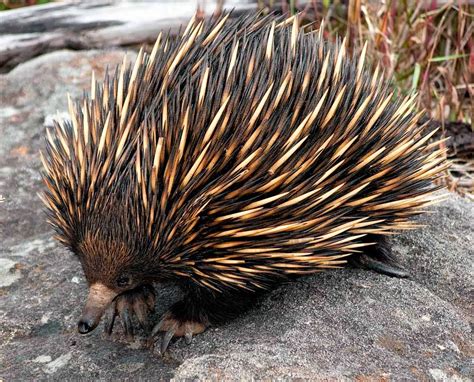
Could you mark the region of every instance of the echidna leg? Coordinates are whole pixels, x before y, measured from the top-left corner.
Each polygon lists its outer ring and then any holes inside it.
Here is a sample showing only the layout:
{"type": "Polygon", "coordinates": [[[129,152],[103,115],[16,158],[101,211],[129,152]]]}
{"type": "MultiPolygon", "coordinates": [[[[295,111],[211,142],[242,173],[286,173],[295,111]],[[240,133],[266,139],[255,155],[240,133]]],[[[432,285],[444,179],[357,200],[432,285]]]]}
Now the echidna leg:
{"type": "Polygon", "coordinates": [[[145,331],[149,332],[151,328],[149,318],[154,310],[155,300],[155,295],[153,286],[149,285],[142,285],[132,290],[122,293],[116,297],[109,308],[106,313],[104,329],[106,334],[111,335],[117,317],[119,317],[122,323],[126,335],[129,339],[133,339],[134,331],[132,318],[135,317],[140,325],[145,331]]]}
{"type": "Polygon", "coordinates": [[[381,235],[370,235],[365,239],[369,242],[376,242],[376,245],[367,246],[363,254],[351,256],[349,263],[355,267],[372,270],[392,277],[405,278],[409,277],[409,273],[401,266],[389,248],[386,237],[381,235]]]}
{"type": "Polygon", "coordinates": [[[223,323],[235,317],[250,307],[251,307],[259,295],[255,293],[230,292],[214,293],[206,289],[195,286],[191,288],[186,288],[187,292],[184,298],[180,301],[176,303],[164,314],[159,322],[154,328],[152,332],[151,342],[155,343],[157,337],[160,332],[165,332],[161,337],[160,351],[162,355],[166,350],[170,342],[173,337],[184,337],[187,344],[191,343],[193,335],[201,333],[207,329],[210,325],[215,325],[223,323]]]}

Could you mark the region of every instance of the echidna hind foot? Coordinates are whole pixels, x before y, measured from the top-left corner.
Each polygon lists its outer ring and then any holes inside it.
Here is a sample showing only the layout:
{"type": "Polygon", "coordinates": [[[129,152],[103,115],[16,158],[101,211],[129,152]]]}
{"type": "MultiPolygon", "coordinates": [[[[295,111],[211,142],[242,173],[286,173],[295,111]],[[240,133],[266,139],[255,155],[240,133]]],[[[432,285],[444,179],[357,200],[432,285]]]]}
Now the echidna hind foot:
{"type": "MultiPolygon", "coordinates": [[[[161,354],[165,353],[172,338],[177,337],[184,337],[187,344],[190,344],[194,335],[202,333],[207,329],[208,325],[207,323],[199,321],[199,318],[192,318],[187,315],[186,312],[180,309],[176,305],[165,313],[159,322],[154,328],[150,340],[150,344],[153,348],[155,341],[160,340],[161,343],[157,346],[161,354]],[[160,338],[159,335],[160,332],[164,333],[160,338]]],[[[181,305],[181,301],[178,305],[181,305]]]]}
{"type": "Polygon", "coordinates": [[[398,261],[389,248],[386,237],[382,235],[368,235],[368,242],[374,242],[377,244],[366,247],[364,253],[356,256],[351,256],[348,261],[349,264],[355,267],[365,269],[372,270],[379,273],[393,277],[403,278],[407,278],[410,276],[408,271],[401,266],[398,261]]]}
{"type": "Polygon", "coordinates": [[[222,324],[234,318],[249,309],[262,294],[260,293],[250,293],[239,291],[216,293],[200,288],[191,288],[185,287],[186,293],[184,298],[176,303],[164,314],[159,322],[155,326],[152,332],[150,340],[150,345],[155,347],[163,355],[167,349],[170,342],[174,337],[184,337],[187,344],[190,344],[194,335],[204,332],[210,326],[222,324]]]}
{"type": "Polygon", "coordinates": [[[120,318],[126,336],[129,340],[133,339],[135,329],[133,325],[134,317],[145,332],[149,333],[152,326],[150,318],[154,310],[155,302],[155,295],[153,286],[149,285],[142,285],[138,287],[123,293],[116,297],[107,311],[105,317],[104,331],[107,335],[111,335],[117,318],[120,318]]]}

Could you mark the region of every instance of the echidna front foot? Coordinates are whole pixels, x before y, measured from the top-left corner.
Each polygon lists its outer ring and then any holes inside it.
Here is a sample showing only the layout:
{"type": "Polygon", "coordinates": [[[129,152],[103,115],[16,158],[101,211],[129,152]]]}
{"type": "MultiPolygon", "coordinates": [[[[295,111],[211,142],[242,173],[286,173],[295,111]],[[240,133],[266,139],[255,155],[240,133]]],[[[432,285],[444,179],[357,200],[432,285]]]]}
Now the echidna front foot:
{"type": "Polygon", "coordinates": [[[112,333],[117,316],[121,319],[125,334],[129,340],[133,339],[134,334],[133,317],[135,317],[139,324],[145,331],[149,332],[151,328],[149,317],[154,312],[155,296],[153,286],[149,285],[141,285],[141,286],[118,295],[112,303],[106,314],[104,327],[105,333],[109,335],[112,333]]]}
{"type": "Polygon", "coordinates": [[[388,246],[387,240],[385,236],[375,235],[370,235],[365,239],[370,242],[375,242],[377,243],[366,248],[364,253],[359,255],[353,256],[349,259],[349,263],[354,266],[359,268],[372,270],[379,273],[393,277],[406,278],[410,276],[407,270],[406,270],[400,265],[388,246]]]}
{"type": "Polygon", "coordinates": [[[151,345],[153,346],[159,333],[164,332],[160,338],[159,351],[164,354],[167,349],[170,342],[173,337],[184,337],[187,344],[190,344],[194,335],[204,332],[208,326],[208,324],[198,317],[191,317],[191,310],[186,308],[184,301],[180,301],[172,306],[171,309],[164,314],[159,322],[153,329],[151,336],[151,345]]]}

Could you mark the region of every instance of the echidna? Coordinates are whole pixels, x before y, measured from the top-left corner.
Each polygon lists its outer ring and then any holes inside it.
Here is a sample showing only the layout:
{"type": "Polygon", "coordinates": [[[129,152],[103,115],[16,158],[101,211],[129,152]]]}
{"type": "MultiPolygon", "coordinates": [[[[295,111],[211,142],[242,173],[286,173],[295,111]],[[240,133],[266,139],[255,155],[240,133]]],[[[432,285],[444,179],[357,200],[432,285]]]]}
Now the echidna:
{"type": "Polygon", "coordinates": [[[179,40],[159,37],[150,55],[141,50],[132,68],[125,63],[99,85],[93,77],[90,95],[70,105],[71,121],[57,121],[55,131],[48,131],[44,177],[47,188],[43,198],[58,239],[78,256],[90,287],[89,296],[78,325],[79,333],[88,333],[96,327],[108,306],[112,310],[105,330],[111,333],[115,317],[120,315],[127,333],[133,334],[132,315],[144,325],[154,305],[153,282],[175,282],[183,288],[185,297],[170,308],[153,330],[152,336],[163,330],[162,351],[173,336],[185,336],[187,340],[209,327],[243,311],[257,295],[290,278],[352,263],[395,276],[405,276],[405,272],[393,262],[382,242],[386,234],[415,227],[409,220],[435,201],[433,182],[447,165],[443,153],[417,123],[423,113],[415,111],[415,95],[400,99],[377,67],[372,75],[364,64],[365,48],[359,58],[349,58],[344,43],[330,44],[315,33],[303,33],[296,16],[286,20],[258,16],[231,21],[225,16],[210,22],[191,21],[179,40]]]}

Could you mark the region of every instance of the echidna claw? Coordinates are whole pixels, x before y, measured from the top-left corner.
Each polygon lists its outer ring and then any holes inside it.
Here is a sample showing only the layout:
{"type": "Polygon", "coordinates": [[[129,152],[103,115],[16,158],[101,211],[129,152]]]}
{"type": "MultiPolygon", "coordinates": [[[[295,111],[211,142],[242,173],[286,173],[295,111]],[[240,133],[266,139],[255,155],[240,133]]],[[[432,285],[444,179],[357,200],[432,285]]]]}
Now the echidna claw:
{"type": "Polygon", "coordinates": [[[149,317],[150,312],[148,306],[141,304],[136,301],[133,306],[135,315],[139,324],[147,333],[150,332],[151,328],[149,317]]]}
{"type": "Polygon", "coordinates": [[[113,302],[111,307],[106,311],[104,327],[104,332],[108,335],[110,336],[112,332],[115,321],[115,319],[117,315],[115,306],[115,302],[113,302]]]}
{"type": "Polygon", "coordinates": [[[162,339],[160,350],[161,350],[161,354],[163,355],[166,351],[172,338],[174,337],[175,331],[173,328],[165,333],[162,339]]]}
{"type": "Polygon", "coordinates": [[[188,345],[190,345],[192,342],[193,335],[192,332],[186,332],[185,337],[185,343],[188,345]]]}
{"type": "Polygon", "coordinates": [[[151,334],[150,336],[152,340],[160,331],[162,331],[163,324],[166,318],[164,316],[154,327],[152,330],[151,334]]]}
{"type": "Polygon", "coordinates": [[[133,340],[134,334],[133,326],[131,316],[128,308],[124,308],[124,309],[120,311],[120,315],[122,322],[124,330],[128,340],[133,340]]]}

